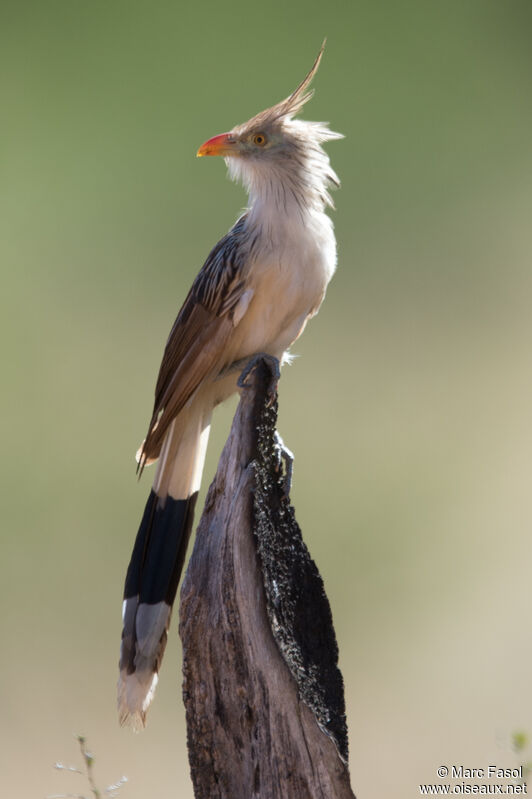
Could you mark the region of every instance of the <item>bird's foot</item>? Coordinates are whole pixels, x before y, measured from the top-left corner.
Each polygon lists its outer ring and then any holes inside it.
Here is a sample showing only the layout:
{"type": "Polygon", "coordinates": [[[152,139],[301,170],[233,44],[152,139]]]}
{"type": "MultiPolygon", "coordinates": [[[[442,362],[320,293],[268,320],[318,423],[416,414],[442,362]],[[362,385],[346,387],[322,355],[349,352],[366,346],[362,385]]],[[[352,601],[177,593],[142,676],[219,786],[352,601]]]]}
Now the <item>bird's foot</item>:
{"type": "Polygon", "coordinates": [[[279,470],[281,467],[281,461],[284,461],[285,469],[285,473],[283,477],[282,484],[283,493],[285,500],[289,499],[292,483],[294,457],[293,452],[285,445],[281,436],[277,430],[275,430],[275,446],[279,454],[279,470]]]}
{"type": "MultiPolygon", "coordinates": [[[[280,378],[280,364],[278,359],[267,353],[258,353],[245,360],[245,365],[238,379],[237,384],[239,388],[243,388],[247,385],[246,381],[250,374],[257,365],[260,360],[265,360],[269,366],[271,374],[271,379],[267,391],[269,399],[268,405],[272,404],[275,398],[277,391],[277,385],[280,378]]],[[[243,363],[241,361],[237,363],[243,363]]]]}

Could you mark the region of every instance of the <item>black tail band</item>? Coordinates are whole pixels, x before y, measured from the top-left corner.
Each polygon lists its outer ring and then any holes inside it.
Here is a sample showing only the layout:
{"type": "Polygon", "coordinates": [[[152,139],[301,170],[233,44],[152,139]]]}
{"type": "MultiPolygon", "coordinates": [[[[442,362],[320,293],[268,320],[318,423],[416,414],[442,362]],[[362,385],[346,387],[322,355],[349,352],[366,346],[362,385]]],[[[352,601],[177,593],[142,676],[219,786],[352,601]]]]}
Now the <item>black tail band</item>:
{"type": "Polygon", "coordinates": [[[172,606],[176,593],[186,554],[187,547],[192,527],[197,491],[187,499],[174,499],[168,496],[162,508],[156,493],[152,490],[148,498],[141,523],[138,531],[125,582],[124,599],[138,597],[140,603],[153,604],[163,601],[172,606]]]}

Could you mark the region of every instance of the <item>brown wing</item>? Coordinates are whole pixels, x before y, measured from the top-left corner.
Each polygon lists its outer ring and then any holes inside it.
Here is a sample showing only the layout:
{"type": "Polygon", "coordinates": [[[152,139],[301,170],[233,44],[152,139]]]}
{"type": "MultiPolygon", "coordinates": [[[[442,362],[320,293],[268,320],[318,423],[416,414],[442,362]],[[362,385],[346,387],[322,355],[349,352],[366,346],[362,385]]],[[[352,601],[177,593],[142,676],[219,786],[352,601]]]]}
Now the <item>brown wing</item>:
{"type": "Polygon", "coordinates": [[[234,328],[232,312],[245,290],[243,277],[250,249],[245,246],[244,217],[240,218],[232,229],[214,248],[196,279],[175,322],[166,345],[156,386],[154,408],[146,439],[141,449],[139,464],[140,472],[148,461],[158,457],[164,438],[172,421],[183,408],[204,381],[218,374],[224,364],[224,354],[228,340],[234,328]]]}

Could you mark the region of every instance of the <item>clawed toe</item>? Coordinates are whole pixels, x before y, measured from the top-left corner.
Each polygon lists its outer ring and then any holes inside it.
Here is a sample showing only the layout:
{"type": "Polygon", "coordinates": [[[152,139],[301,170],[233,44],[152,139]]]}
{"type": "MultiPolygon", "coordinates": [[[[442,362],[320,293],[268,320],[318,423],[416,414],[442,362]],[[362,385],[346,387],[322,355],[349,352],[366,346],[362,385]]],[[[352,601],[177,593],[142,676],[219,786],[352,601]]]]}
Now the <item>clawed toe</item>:
{"type": "Polygon", "coordinates": [[[239,388],[243,388],[247,386],[246,381],[250,374],[257,365],[260,360],[265,360],[269,365],[272,377],[268,389],[268,394],[270,399],[269,404],[273,401],[277,392],[277,387],[280,376],[280,367],[279,360],[273,356],[267,353],[257,353],[248,359],[238,379],[237,384],[239,388]]]}

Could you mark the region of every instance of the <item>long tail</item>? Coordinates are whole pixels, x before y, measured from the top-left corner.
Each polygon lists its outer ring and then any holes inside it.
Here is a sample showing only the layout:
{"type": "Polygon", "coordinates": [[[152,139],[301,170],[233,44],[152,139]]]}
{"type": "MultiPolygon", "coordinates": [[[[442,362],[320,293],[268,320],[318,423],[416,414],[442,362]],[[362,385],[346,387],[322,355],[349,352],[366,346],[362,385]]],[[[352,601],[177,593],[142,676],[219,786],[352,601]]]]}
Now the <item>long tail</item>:
{"type": "Polygon", "coordinates": [[[120,723],[129,725],[138,730],[145,726],[145,717],[155,691],[160,664],[164,653],[173,604],[185,558],[193,520],[194,508],[201,479],[210,429],[211,410],[192,408],[179,415],[171,425],[162,447],[155,478],[137,535],[125,582],[123,610],[123,624],[118,691],[118,706],[120,723]]]}

